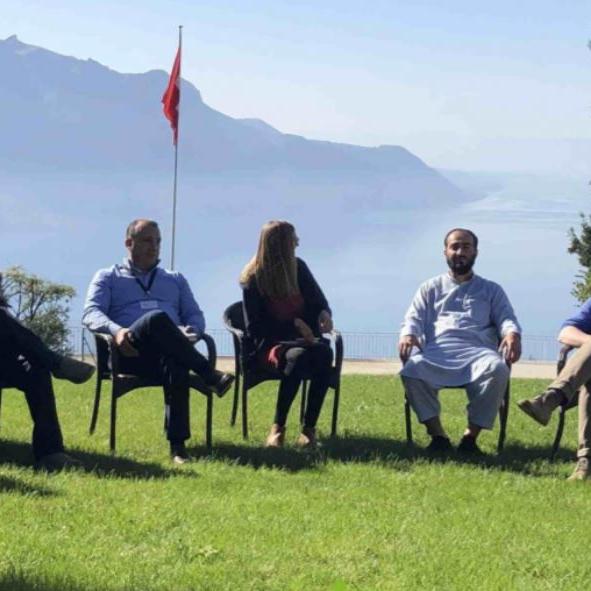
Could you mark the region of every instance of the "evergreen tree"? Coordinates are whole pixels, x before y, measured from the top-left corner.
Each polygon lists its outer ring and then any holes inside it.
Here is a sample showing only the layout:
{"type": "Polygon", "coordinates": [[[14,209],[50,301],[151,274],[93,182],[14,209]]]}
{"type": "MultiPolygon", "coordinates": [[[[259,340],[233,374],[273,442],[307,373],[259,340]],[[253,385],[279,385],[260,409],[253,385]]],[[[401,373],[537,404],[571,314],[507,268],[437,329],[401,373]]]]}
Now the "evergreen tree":
{"type": "Polygon", "coordinates": [[[584,302],[591,297],[591,215],[587,216],[581,212],[581,228],[579,234],[575,232],[574,228],[570,228],[569,232],[570,244],[568,250],[569,253],[577,255],[582,271],[578,273],[573,285],[572,295],[580,302],[584,302]]]}

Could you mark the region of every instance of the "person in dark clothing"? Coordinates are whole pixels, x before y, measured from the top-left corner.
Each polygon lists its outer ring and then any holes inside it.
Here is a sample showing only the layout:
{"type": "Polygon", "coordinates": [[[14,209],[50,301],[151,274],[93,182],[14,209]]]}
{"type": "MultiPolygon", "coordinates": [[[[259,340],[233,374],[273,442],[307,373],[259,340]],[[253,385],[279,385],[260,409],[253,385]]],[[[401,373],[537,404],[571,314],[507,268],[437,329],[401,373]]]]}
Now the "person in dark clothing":
{"type": "Polygon", "coordinates": [[[0,274],[0,381],[24,392],[34,426],[32,438],[33,451],[37,468],[53,471],[80,464],[64,452],[63,440],[58,418],[51,377],[66,379],[74,383],[81,383],[89,380],[94,371],[94,366],[57,353],[48,348],[39,337],[10,314],[7,299],[3,293],[0,274]]]}
{"type": "Polygon", "coordinates": [[[313,447],[317,446],[316,425],[329,384],[332,361],[332,351],[328,342],[321,335],[333,331],[332,314],[324,294],[304,261],[295,257],[295,250],[299,242],[293,225],[284,221],[271,221],[264,225],[261,232],[257,253],[241,272],[240,282],[243,292],[243,303],[247,334],[255,341],[257,361],[261,364],[278,371],[282,376],[279,390],[274,422],[266,441],[267,447],[280,447],[284,444],[287,416],[303,378],[311,378],[302,432],[295,443],[301,447],[313,447]]]}

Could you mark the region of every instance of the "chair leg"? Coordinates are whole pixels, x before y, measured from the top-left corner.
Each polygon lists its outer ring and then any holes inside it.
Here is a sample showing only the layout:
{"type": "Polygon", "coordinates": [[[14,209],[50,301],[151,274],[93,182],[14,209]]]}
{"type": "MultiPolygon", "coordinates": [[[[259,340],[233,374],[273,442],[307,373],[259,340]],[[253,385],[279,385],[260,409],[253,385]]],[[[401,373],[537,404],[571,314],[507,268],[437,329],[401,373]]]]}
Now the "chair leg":
{"type": "Polygon", "coordinates": [[[497,449],[498,454],[502,453],[504,446],[506,435],[510,402],[510,385],[508,384],[502,403],[499,409],[499,416],[500,428],[497,449]]]}
{"type": "Polygon", "coordinates": [[[213,394],[209,393],[207,396],[206,421],[206,448],[208,453],[211,453],[212,449],[212,432],[213,410],[213,394]]]}
{"type": "Polygon", "coordinates": [[[234,390],[234,395],[232,409],[230,425],[235,427],[238,410],[239,401],[240,385],[240,374],[238,370],[235,375],[234,390]]]}
{"type": "Polygon", "coordinates": [[[553,461],[559,448],[562,437],[565,424],[565,418],[566,410],[564,406],[561,406],[559,414],[558,424],[556,433],[552,448],[550,457],[551,461],[553,461]]]}
{"type": "Polygon", "coordinates": [[[307,403],[308,385],[308,381],[303,379],[302,386],[301,402],[300,409],[300,425],[303,426],[304,422],[305,412],[307,403]]]}
{"type": "MultiPolygon", "coordinates": [[[[168,432],[168,428],[170,412],[170,406],[167,404],[166,395],[163,388],[163,410],[164,408],[163,417],[163,432],[165,436],[166,436],[168,432]]],[[[189,415],[190,417],[190,412],[189,415]]]]}
{"type": "Polygon", "coordinates": [[[331,437],[336,437],[337,428],[338,414],[340,399],[340,380],[335,387],[334,397],[332,418],[331,431],[331,437]]]}
{"type": "Polygon", "coordinates": [[[405,411],[405,418],[406,436],[407,444],[410,445],[413,443],[412,427],[411,418],[411,410],[410,405],[405,392],[405,401],[404,405],[405,411]]]}
{"type": "Polygon", "coordinates": [[[100,376],[97,371],[97,377],[95,389],[95,395],[93,407],[89,429],[89,434],[92,435],[95,431],[98,418],[99,408],[100,404],[101,390],[102,380],[100,376]]]}
{"type": "Polygon", "coordinates": [[[242,382],[242,429],[243,439],[248,439],[248,414],[247,391],[246,376],[244,376],[242,382]]]}
{"type": "Polygon", "coordinates": [[[114,392],[113,392],[111,400],[111,406],[110,429],[110,451],[114,454],[116,447],[116,429],[117,407],[117,398],[114,392]]]}
{"type": "Polygon", "coordinates": [[[0,413],[1,413],[2,397],[2,389],[0,389],[0,413]]]}

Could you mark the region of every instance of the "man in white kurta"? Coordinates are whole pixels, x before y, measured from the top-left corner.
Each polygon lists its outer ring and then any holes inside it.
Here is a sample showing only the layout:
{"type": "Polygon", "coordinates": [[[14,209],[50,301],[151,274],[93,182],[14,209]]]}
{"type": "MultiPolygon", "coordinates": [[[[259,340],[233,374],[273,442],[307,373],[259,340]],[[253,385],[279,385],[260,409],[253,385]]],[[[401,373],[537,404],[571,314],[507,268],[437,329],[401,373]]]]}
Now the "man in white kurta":
{"type": "Polygon", "coordinates": [[[433,439],[428,449],[435,451],[451,450],[451,443],[440,421],[439,389],[449,387],[464,387],[468,396],[468,425],[458,448],[462,452],[479,452],[475,441],[482,428],[491,430],[509,378],[509,371],[506,361],[515,362],[520,356],[520,327],[505,292],[499,285],[474,274],[472,268],[477,255],[477,238],[470,230],[454,229],[447,234],[444,243],[449,272],[428,280],[420,286],[406,314],[402,325],[399,349],[404,366],[401,373],[409,403],[433,439]],[[497,351],[504,351],[504,359],[497,351]]]}

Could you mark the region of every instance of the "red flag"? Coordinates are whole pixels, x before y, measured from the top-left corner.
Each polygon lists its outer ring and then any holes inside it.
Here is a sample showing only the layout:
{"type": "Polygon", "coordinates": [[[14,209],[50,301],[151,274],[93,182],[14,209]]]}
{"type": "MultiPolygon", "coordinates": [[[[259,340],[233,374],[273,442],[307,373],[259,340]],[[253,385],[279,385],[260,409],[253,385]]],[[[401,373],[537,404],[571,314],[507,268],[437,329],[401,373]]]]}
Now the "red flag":
{"type": "Polygon", "coordinates": [[[167,88],[162,98],[164,116],[168,119],[173,130],[173,144],[176,145],[178,140],[179,107],[180,97],[180,77],[181,55],[180,45],[175,58],[167,88]]]}

